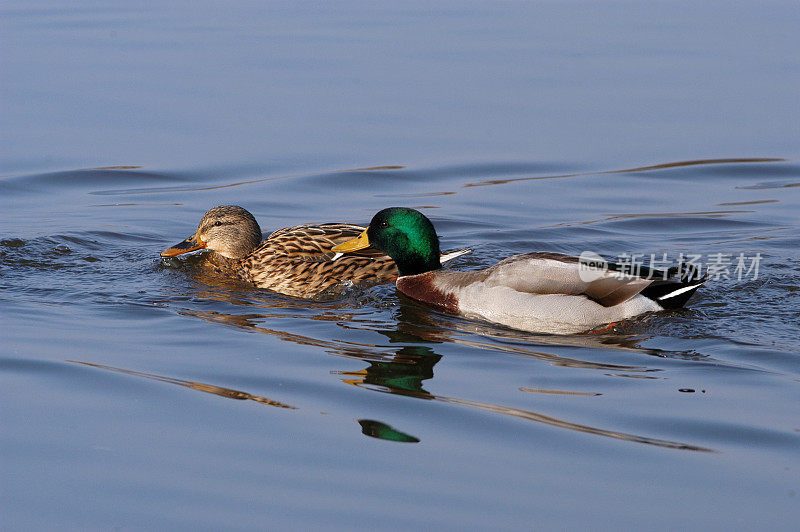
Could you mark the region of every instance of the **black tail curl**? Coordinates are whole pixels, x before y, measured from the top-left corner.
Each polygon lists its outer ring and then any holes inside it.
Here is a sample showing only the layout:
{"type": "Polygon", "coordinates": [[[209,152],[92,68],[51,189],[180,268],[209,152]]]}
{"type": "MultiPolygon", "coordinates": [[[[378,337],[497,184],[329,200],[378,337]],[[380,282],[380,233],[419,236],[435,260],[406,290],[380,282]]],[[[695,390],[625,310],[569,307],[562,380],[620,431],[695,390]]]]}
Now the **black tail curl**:
{"type": "Polygon", "coordinates": [[[674,309],[683,307],[696,290],[707,280],[707,274],[700,276],[700,271],[694,264],[680,263],[679,265],[668,269],[665,278],[655,280],[640,293],[667,309],[674,309]]]}

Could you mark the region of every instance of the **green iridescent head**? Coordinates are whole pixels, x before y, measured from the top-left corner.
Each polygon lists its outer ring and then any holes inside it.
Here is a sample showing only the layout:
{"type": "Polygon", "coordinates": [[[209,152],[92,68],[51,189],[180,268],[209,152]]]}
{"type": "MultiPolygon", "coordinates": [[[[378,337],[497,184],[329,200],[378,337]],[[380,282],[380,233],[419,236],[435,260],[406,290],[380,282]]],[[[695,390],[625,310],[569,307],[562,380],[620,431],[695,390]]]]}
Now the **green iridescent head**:
{"type": "Polygon", "coordinates": [[[414,275],[441,268],[439,240],[432,223],[421,213],[413,209],[400,207],[392,207],[380,211],[373,217],[366,232],[371,246],[379,249],[391,257],[397,265],[401,276],[414,275]]]}

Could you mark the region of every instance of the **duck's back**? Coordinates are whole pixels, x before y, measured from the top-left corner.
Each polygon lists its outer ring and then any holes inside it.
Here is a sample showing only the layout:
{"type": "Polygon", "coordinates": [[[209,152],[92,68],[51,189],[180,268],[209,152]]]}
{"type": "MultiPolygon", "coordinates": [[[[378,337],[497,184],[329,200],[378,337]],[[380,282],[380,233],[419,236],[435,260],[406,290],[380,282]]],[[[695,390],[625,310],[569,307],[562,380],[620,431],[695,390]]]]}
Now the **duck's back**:
{"type": "Polygon", "coordinates": [[[247,257],[241,260],[240,275],[257,287],[270,289],[290,296],[310,298],[344,284],[374,284],[393,281],[398,274],[395,264],[388,256],[374,249],[367,249],[332,260],[335,255],[331,248],[356,237],[366,229],[357,225],[338,223],[323,224],[312,224],[283,228],[272,233],[247,257]]]}

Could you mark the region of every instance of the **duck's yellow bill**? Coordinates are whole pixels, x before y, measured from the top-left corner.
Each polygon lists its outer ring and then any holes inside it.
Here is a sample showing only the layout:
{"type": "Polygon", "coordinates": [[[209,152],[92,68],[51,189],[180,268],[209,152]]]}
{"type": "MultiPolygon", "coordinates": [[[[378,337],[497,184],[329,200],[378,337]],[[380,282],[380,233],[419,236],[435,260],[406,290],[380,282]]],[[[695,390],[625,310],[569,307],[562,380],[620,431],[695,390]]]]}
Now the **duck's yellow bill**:
{"type": "Polygon", "coordinates": [[[332,251],[339,253],[346,253],[364,249],[370,246],[370,243],[367,235],[367,231],[365,230],[356,238],[338,245],[332,248],[332,251]]]}
{"type": "Polygon", "coordinates": [[[194,234],[183,241],[161,252],[161,257],[171,257],[200,249],[206,248],[207,244],[195,236],[194,234]]]}

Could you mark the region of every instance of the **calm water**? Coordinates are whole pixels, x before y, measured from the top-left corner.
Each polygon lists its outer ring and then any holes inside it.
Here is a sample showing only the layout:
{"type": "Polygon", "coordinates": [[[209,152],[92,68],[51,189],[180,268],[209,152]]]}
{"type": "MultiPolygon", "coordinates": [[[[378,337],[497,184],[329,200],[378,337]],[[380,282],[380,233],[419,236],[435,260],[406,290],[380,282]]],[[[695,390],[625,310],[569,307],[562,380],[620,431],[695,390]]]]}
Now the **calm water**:
{"type": "Polygon", "coordinates": [[[381,528],[794,528],[800,517],[800,120],[799,4],[787,1],[724,3],[441,3],[382,7],[353,1],[335,5],[173,3],[132,9],[121,3],[3,3],[1,25],[0,325],[0,529],[331,527],[381,528]],[[352,291],[332,302],[294,299],[203,274],[199,257],[161,263],[158,252],[192,232],[204,211],[217,204],[239,204],[254,212],[264,232],[301,222],[365,221],[389,204],[421,208],[432,218],[446,248],[473,248],[452,267],[484,267],[512,253],[541,250],[578,254],[588,249],[609,257],[692,254],[719,271],[682,311],[647,316],[604,331],[571,336],[532,335],[430,311],[398,296],[391,285],[352,291]]]}

